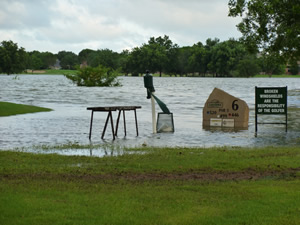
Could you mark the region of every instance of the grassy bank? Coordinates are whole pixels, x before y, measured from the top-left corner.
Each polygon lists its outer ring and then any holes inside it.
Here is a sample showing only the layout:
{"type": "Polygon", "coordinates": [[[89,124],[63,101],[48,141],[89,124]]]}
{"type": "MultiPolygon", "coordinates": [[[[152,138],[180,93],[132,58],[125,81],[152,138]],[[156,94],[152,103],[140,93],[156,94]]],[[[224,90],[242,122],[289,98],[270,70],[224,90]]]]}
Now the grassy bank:
{"type": "Polygon", "coordinates": [[[281,75],[256,75],[253,77],[258,78],[300,78],[300,75],[291,75],[283,74],[281,75]]]}
{"type": "Polygon", "coordinates": [[[262,149],[226,148],[213,148],[209,149],[191,148],[143,148],[141,149],[130,149],[138,154],[126,154],[121,156],[104,158],[37,154],[4,151],[0,152],[0,220],[4,224],[300,224],[300,148],[266,148],[262,149]]]}
{"type": "Polygon", "coordinates": [[[75,70],[60,70],[52,69],[49,69],[45,70],[29,70],[25,73],[23,74],[38,75],[58,75],[69,74],[73,74],[77,71],[75,70]]]}
{"type": "Polygon", "coordinates": [[[20,114],[31,113],[40,112],[44,112],[51,111],[51,109],[34,106],[28,105],[18,104],[6,102],[0,102],[0,116],[8,116],[20,114]]]}

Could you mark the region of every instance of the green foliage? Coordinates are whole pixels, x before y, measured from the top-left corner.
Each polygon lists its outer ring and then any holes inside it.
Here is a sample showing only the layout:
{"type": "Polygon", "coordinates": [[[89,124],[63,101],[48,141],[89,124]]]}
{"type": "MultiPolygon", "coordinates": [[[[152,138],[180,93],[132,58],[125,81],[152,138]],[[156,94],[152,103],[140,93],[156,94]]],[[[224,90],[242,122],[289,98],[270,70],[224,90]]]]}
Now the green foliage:
{"type": "Polygon", "coordinates": [[[284,67],[285,67],[280,58],[275,54],[269,54],[263,53],[259,59],[259,63],[261,68],[261,72],[265,72],[264,73],[269,75],[278,74],[283,74],[284,72],[284,67]]]}
{"type": "MultiPolygon", "coordinates": [[[[131,51],[125,50],[121,54],[108,49],[95,50],[87,49],[82,50],[77,56],[74,52],[62,51],[55,55],[49,52],[43,52],[33,51],[25,54],[22,61],[18,64],[14,64],[23,69],[44,70],[51,68],[59,61],[62,69],[75,70],[79,64],[83,67],[88,66],[95,68],[100,65],[121,72],[126,75],[138,76],[148,70],[154,74],[157,73],[161,76],[175,75],[198,76],[221,76],[225,77],[238,76],[251,76],[257,69],[257,58],[259,58],[261,71],[267,74],[284,74],[284,69],[286,64],[282,62],[280,54],[276,53],[271,54],[265,50],[257,54],[250,53],[247,49],[247,45],[243,42],[239,40],[231,39],[221,42],[216,37],[215,39],[207,38],[205,45],[200,42],[191,46],[180,47],[172,42],[167,35],[160,37],[151,37],[148,42],[139,47],[134,47],[131,51]],[[254,66],[252,69],[250,65],[254,66]]],[[[90,78],[86,78],[86,82],[80,81],[80,79],[72,78],[79,85],[85,85],[90,86],[100,82],[96,81],[99,78],[93,78],[94,81],[89,81],[90,78]]],[[[4,72],[3,68],[7,65],[5,59],[0,62],[0,71],[4,72]]],[[[61,74],[61,70],[57,70],[54,74],[61,74]]],[[[0,47],[0,58],[2,53],[0,47]]],[[[292,65],[292,60],[288,65],[292,65]]],[[[106,86],[108,82],[104,82],[106,86]]],[[[10,50],[7,52],[14,52],[10,50]]]]}
{"type": "Polygon", "coordinates": [[[40,112],[44,112],[51,111],[51,109],[34,106],[28,105],[19,104],[4,102],[0,102],[0,117],[3,116],[8,116],[20,114],[31,113],[40,112]]]}
{"type": "Polygon", "coordinates": [[[298,65],[297,61],[293,61],[295,62],[292,62],[289,68],[289,72],[293,75],[297,75],[298,74],[300,70],[299,69],[300,65],[298,65]]]}
{"type": "Polygon", "coordinates": [[[243,59],[239,61],[236,67],[236,72],[235,76],[242,77],[251,77],[259,73],[260,71],[259,63],[255,56],[251,55],[247,55],[247,56],[243,58],[243,59]]]}
{"type": "Polygon", "coordinates": [[[214,45],[211,49],[211,60],[208,66],[210,70],[211,71],[217,74],[215,75],[217,76],[230,76],[232,75],[232,71],[234,71],[239,62],[247,53],[243,45],[239,42],[233,39],[230,39],[230,40],[219,43],[214,45]]]}
{"type": "Polygon", "coordinates": [[[71,74],[65,74],[65,76],[79,86],[100,86],[98,87],[107,86],[119,86],[120,84],[117,78],[118,74],[118,72],[112,69],[100,65],[97,67],[92,67],[88,66],[80,68],[77,69],[77,73],[73,75],[71,74]]]}
{"type": "Polygon", "coordinates": [[[44,52],[34,51],[28,53],[29,55],[29,61],[27,65],[27,69],[40,70],[47,69],[54,65],[56,61],[57,57],[53,54],[50,52],[44,52]]]}
{"type": "Polygon", "coordinates": [[[75,66],[79,64],[78,56],[75,53],[67,51],[60,51],[59,53],[58,51],[57,57],[60,61],[61,68],[64,69],[74,69],[77,67],[75,66]]]}
{"type": "Polygon", "coordinates": [[[238,28],[243,35],[243,39],[248,47],[252,50],[264,49],[268,54],[275,53],[282,56],[282,59],[287,62],[293,59],[299,60],[300,56],[300,37],[299,33],[300,29],[300,24],[299,20],[300,16],[300,7],[299,0],[272,0],[274,1],[266,0],[229,0],[229,15],[234,17],[239,16],[243,18],[242,22],[237,25],[238,28]]]}
{"type": "Polygon", "coordinates": [[[17,44],[11,41],[2,41],[0,45],[0,73],[5,73],[9,75],[12,74],[20,73],[25,70],[26,67],[27,55],[24,48],[19,48],[17,44]]]}
{"type": "Polygon", "coordinates": [[[171,41],[168,36],[165,35],[164,37],[156,37],[158,38],[151,37],[148,42],[148,44],[144,44],[143,46],[139,48],[137,47],[133,49],[128,60],[127,68],[130,68],[131,72],[136,74],[143,73],[147,70],[153,73],[155,72],[159,72],[161,77],[162,72],[174,72],[175,66],[177,63],[177,52],[178,46],[171,41]]]}

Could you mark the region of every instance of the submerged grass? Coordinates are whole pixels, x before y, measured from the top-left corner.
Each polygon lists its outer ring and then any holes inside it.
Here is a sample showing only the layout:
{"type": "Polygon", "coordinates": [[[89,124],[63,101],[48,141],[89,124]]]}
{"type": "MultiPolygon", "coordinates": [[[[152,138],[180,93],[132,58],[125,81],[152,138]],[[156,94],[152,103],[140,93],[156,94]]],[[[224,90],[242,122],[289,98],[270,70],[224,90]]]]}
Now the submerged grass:
{"type": "Polygon", "coordinates": [[[47,112],[52,110],[48,108],[39,107],[30,105],[18,104],[6,102],[0,102],[0,116],[9,116],[13,115],[29,113],[42,112],[47,112]]]}
{"type": "Polygon", "coordinates": [[[300,149],[291,147],[269,147],[257,149],[233,148],[148,148],[135,148],[136,152],[145,152],[145,154],[126,154],[115,157],[102,157],[66,156],[51,154],[39,154],[5,151],[0,151],[0,220],[2,224],[300,224],[300,179],[299,169],[300,149]]]}

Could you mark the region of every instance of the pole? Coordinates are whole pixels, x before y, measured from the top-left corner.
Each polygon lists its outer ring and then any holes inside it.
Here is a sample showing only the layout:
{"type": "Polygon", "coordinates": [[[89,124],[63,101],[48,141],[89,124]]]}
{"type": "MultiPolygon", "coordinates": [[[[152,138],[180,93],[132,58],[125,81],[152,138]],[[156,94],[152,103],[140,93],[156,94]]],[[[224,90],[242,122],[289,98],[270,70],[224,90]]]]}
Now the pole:
{"type": "Polygon", "coordinates": [[[156,134],[156,118],[155,107],[155,103],[154,98],[151,94],[151,98],[152,112],[152,121],[153,133],[156,134]]]}

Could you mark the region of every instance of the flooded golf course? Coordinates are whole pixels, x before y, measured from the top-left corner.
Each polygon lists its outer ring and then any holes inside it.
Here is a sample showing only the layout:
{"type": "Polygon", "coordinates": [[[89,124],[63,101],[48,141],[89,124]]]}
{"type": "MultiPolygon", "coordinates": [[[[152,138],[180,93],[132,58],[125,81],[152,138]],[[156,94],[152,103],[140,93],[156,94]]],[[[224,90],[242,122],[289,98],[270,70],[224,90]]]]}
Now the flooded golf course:
{"type": "MultiPolygon", "coordinates": [[[[72,145],[83,146],[100,146],[96,148],[69,148],[56,150],[50,148],[46,151],[70,155],[94,155],[99,156],[107,154],[119,154],[123,147],[160,146],[181,147],[241,146],[245,147],[274,146],[300,146],[300,79],[294,78],[205,78],[173,77],[154,77],[153,83],[156,90],[156,96],[162,100],[174,115],[175,133],[166,133],[152,134],[151,103],[147,96],[142,77],[119,77],[122,87],[78,87],[62,75],[26,75],[12,76],[0,75],[0,101],[39,106],[53,109],[53,111],[4,117],[0,117],[0,150],[22,148],[31,151],[42,151],[42,146],[72,145]],[[250,109],[248,130],[203,129],[202,124],[202,110],[207,99],[215,87],[219,88],[232,95],[245,101],[250,109]],[[255,134],[255,86],[262,87],[288,87],[288,133],[283,125],[259,125],[257,136],[255,134]],[[86,107],[115,106],[128,106],[130,105],[143,107],[137,110],[137,116],[139,132],[139,136],[136,136],[134,117],[133,111],[126,112],[126,119],[127,137],[124,136],[122,117],[121,120],[117,139],[112,142],[112,131],[108,125],[104,140],[100,139],[107,115],[105,112],[95,112],[94,117],[92,141],[89,140],[89,133],[91,113],[86,107]],[[112,149],[117,149],[114,153],[112,149]]],[[[269,120],[284,121],[286,117],[269,115],[263,115],[260,120],[269,120]]],[[[117,116],[117,112],[113,116],[115,123],[117,116]]],[[[160,112],[158,105],[155,112],[160,112]]]]}

